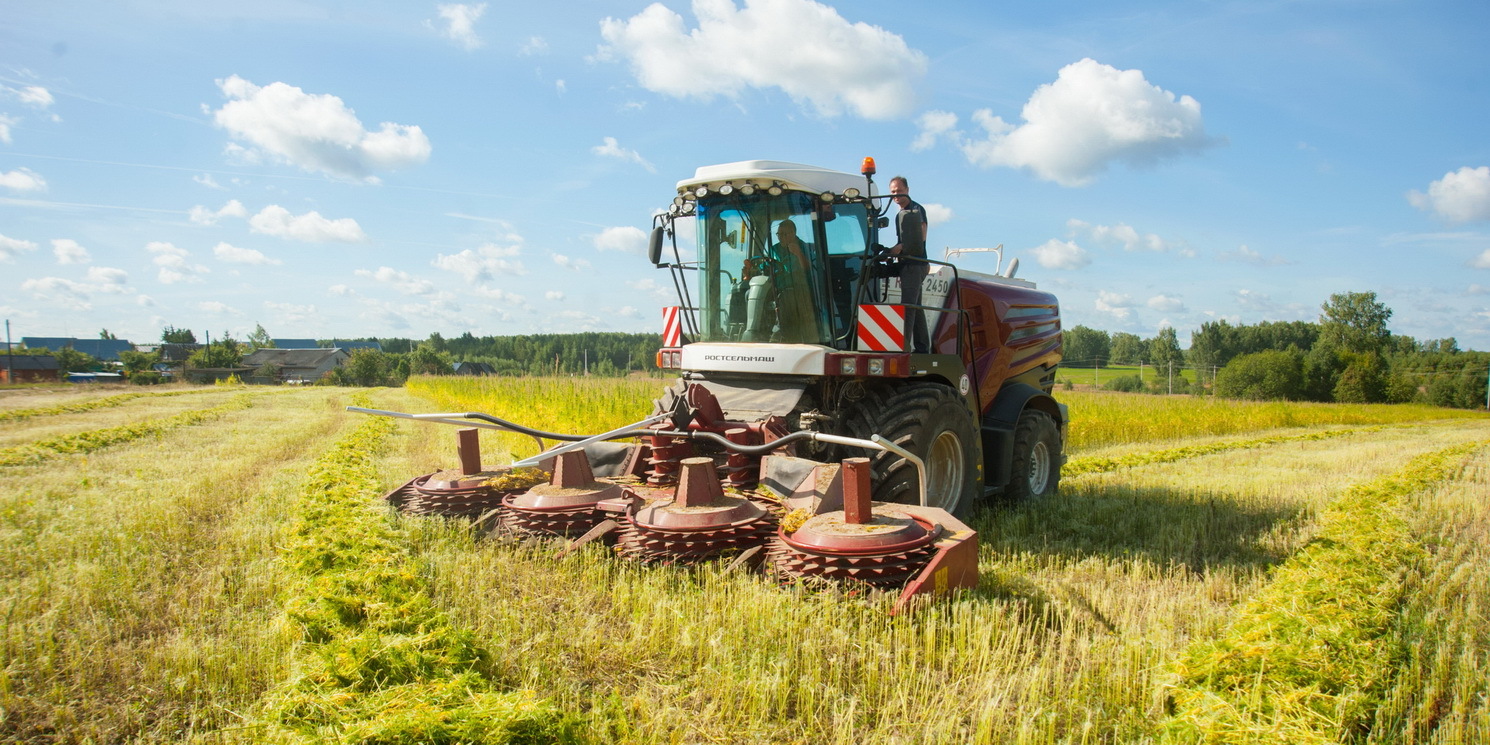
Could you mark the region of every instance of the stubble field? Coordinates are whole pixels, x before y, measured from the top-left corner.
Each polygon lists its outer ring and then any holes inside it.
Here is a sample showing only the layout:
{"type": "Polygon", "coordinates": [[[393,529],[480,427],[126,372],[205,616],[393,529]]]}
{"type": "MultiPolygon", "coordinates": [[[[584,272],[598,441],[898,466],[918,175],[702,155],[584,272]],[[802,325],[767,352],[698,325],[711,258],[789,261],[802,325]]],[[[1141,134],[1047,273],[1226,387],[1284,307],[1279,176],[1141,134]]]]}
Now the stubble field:
{"type": "MultiPolygon", "coordinates": [[[[662,381],[415,379],[405,390],[210,388],[175,394],[102,391],[0,396],[0,740],[23,742],[604,742],[643,743],[1295,742],[1461,743],[1490,741],[1490,418],[1481,413],[1394,406],[1259,405],[1137,395],[1064,393],[1073,415],[1071,454],[1060,497],[1032,506],[986,508],[970,521],[980,534],[982,580],[977,590],[890,618],[886,597],[783,590],[762,576],[711,566],[692,570],[625,565],[598,545],[556,562],[557,543],[512,544],[477,537],[467,523],[394,515],[378,498],[411,476],[454,465],[454,428],[349,415],[346,404],[407,411],[485,411],[551,429],[588,433],[641,419],[662,381]]],[[[488,463],[533,452],[532,440],[482,435],[488,463]]]]}

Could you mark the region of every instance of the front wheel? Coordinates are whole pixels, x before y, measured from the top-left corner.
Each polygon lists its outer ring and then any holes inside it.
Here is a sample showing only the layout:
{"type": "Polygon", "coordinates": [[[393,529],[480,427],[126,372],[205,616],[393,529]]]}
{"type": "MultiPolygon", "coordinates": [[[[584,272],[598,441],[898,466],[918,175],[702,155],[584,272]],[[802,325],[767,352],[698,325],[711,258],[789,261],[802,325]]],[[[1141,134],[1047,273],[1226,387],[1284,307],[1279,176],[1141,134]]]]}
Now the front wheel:
{"type": "MultiPolygon", "coordinates": [[[[903,386],[875,389],[858,401],[849,417],[851,436],[867,440],[871,434],[879,434],[913,453],[923,460],[927,477],[928,506],[941,508],[956,515],[964,515],[974,507],[982,490],[981,447],[972,417],[962,397],[946,385],[931,383],[914,383],[903,386]]],[[[892,452],[878,451],[871,456],[874,500],[919,505],[919,481],[914,463],[892,452]]]]}
{"type": "Polygon", "coordinates": [[[1016,425],[1010,479],[1005,494],[1011,501],[1022,502],[1037,500],[1056,493],[1059,485],[1062,451],[1059,432],[1054,420],[1048,413],[1027,408],[1020,416],[1016,425]]]}

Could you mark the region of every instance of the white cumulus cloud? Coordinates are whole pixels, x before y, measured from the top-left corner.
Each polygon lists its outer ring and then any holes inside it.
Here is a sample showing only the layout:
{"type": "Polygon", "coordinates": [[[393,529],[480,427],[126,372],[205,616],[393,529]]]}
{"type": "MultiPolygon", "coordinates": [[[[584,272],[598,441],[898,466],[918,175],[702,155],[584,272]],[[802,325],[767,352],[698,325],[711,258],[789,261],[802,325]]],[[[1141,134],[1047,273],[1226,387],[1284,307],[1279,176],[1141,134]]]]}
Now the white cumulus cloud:
{"type": "Polygon", "coordinates": [[[1183,311],[1185,307],[1183,300],[1176,296],[1160,294],[1149,298],[1146,302],[1147,307],[1154,310],[1165,313],[1178,312],[1183,311]]]}
{"type": "Polygon", "coordinates": [[[42,176],[27,168],[22,167],[8,172],[0,172],[0,186],[17,192],[44,191],[47,187],[46,181],[42,176]]]}
{"type": "Polygon", "coordinates": [[[572,257],[562,254],[554,253],[551,257],[552,261],[560,267],[577,271],[590,268],[591,264],[588,260],[572,257]]]}
{"type": "Polygon", "coordinates": [[[71,239],[53,239],[51,242],[54,254],[59,264],[67,265],[88,263],[92,260],[90,252],[76,241],[71,239]]]}
{"type": "Polygon", "coordinates": [[[6,115],[0,113],[0,143],[12,144],[13,140],[11,128],[20,122],[19,119],[6,115]]]}
{"type": "Polygon", "coordinates": [[[482,46],[483,42],[475,30],[475,25],[485,12],[487,3],[477,4],[442,4],[437,7],[439,17],[444,23],[442,34],[466,50],[473,50],[482,46]]]}
{"type": "MultiPolygon", "coordinates": [[[[1141,233],[1123,222],[1112,226],[1091,224],[1073,218],[1067,222],[1068,229],[1075,235],[1081,235],[1100,245],[1117,245],[1128,251],[1136,251],[1143,250],[1157,252],[1167,252],[1176,247],[1155,233],[1141,233]]],[[[1181,253],[1190,253],[1182,248],[1181,253]]]]}
{"type": "Polygon", "coordinates": [[[11,238],[0,233],[0,262],[12,262],[15,256],[21,253],[34,251],[38,248],[37,244],[31,241],[11,238]]]}
{"type": "Polygon", "coordinates": [[[624,59],[642,87],[664,95],[708,101],[718,97],[737,99],[748,89],[777,88],[818,115],[830,117],[849,112],[868,119],[890,119],[908,115],[915,105],[917,84],[929,66],[925,55],[909,47],[901,37],[875,25],[848,22],[834,8],[809,0],[745,0],[742,8],[732,0],[694,0],[691,7],[698,26],[689,29],[681,15],[657,2],[627,20],[608,18],[600,24],[604,44],[597,55],[600,60],[624,59]]]}
{"type": "Polygon", "coordinates": [[[227,263],[251,265],[279,265],[283,263],[281,260],[269,257],[258,250],[234,246],[225,242],[219,242],[213,249],[214,255],[221,261],[227,263]]]}
{"type": "Polygon", "coordinates": [[[378,282],[390,285],[403,294],[412,295],[427,295],[435,292],[435,287],[432,282],[386,266],[381,266],[376,271],[362,270],[357,270],[353,273],[357,276],[372,279],[378,282]]]}
{"type": "Polygon", "coordinates": [[[1086,266],[1092,262],[1087,251],[1074,242],[1052,239],[1032,250],[1036,260],[1042,267],[1054,269],[1078,269],[1086,266]]]}
{"type": "Polygon", "coordinates": [[[513,260],[522,250],[517,244],[501,245],[494,243],[486,243],[476,249],[467,249],[452,255],[438,254],[431,264],[441,270],[461,276],[471,283],[482,282],[505,276],[519,276],[527,273],[521,261],[513,260]]]}
{"type": "Polygon", "coordinates": [[[954,215],[953,211],[950,207],[937,203],[921,203],[925,213],[928,226],[938,226],[946,223],[953,219],[954,215]]]}
{"type": "Polygon", "coordinates": [[[1087,185],[1115,160],[1144,166],[1168,157],[1197,151],[1211,144],[1204,130],[1200,104],[1190,96],[1177,96],[1148,82],[1140,70],[1120,70],[1087,58],[1061,68],[1056,82],[1039,87],[1021,110],[1021,125],[1012,125],[985,108],[974,113],[973,120],[985,131],[981,139],[962,140],[962,150],[970,163],[987,167],[1001,166],[1028,169],[1040,178],[1067,186],[1087,185]]]}
{"type": "Polygon", "coordinates": [[[278,205],[269,205],[248,220],[252,231],[286,239],[308,242],[363,242],[368,238],[353,218],[327,219],[314,210],[296,217],[285,208],[278,205]]]}
{"type": "Polygon", "coordinates": [[[911,145],[911,149],[917,152],[929,149],[935,145],[939,139],[955,135],[959,117],[954,113],[945,111],[933,110],[924,113],[917,118],[918,135],[911,145]]]}
{"type": "Polygon", "coordinates": [[[21,283],[21,289],[49,303],[56,303],[73,310],[91,310],[90,287],[84,283],[57,277],[30,278],[21,283]]]}
{"type": "Polygon", "coordinates": [[[151,242],[145,247],[153,256],[152,262],[158,267],[158,281],[163,284],[196,283],[204,281],[200,275],[210,273],[210,269],[205,266],[188,261],[190,253],[168,242],[151,242]]]}
{"type": "Polygon", "coordinates": [[[232,137],[252,145],[251,149],[233,143],[237,157],[253,158],[261,151],[308,171],[318,171],[344,178],[376,182],[373,171],[399,169],[425,162],[431,153],[431,143],[418,126],[384,122],[376,132],[365,129],[353,110],[347,107],[340,98],[327,94],[308,94],[299,88],[279,81],[262,87],[235,75],[217,83],[229,101],[213,113],[215,123],[229,132],[232,137]]]}
{"type": "Polygon", "coordinates": [[[1441,179],[1431,183],[1426,194],[1414,190],[1408,194],[1409,202],[1419,209],[1430,212],[1447,221],[1455,223],[1490,220],[1490,166],[1482,166],[1477,168],[1463,167],[1457,171],[1448,173],[1441,179]]]}
{"type": "Polygon", "coordinates": [[[189,212],[189,220],[195,224],[209,226],[215,224],[224,217],[235,217],[242,218],[247,216],[247,212],[244,206],[237,200],[230,200],[220,209],[213,211],[201,205],[193,206],[189,212]]]}
{"type": "Polygon", "coordinates": [[[1266,256],[1244,244],[1239,246],[1237,250],[1228,252],[1220,252],[1217,257],[1224,261],[1235,261],[1260,266],[1279,266],[1291,263],[1288,259],[1280,255],[1266,256]]]}
{"type": "Polygon", "coordinates": [[[1107,313],[1120,320],[1125,319],[1130,315],[1133,302],[1129,295],[1103,291],[1099,291],[1098,297],[1095,302],[1095,307],[1098,311],[1107,313]]]}
{"type": "MultiPolygon", "coordinates": [[[[1475,259],[1471,263],[1471,267],[1482,269],[1490,269],[1490,249],[1486,249],[1475,259]]],[[[1471,287],[1478,287],[1476,285],[1471,287]]]]}
{"type": "Polygon", "coordinates": [[[603,144],[590,148],[593,154],[639,164],[650,172],[655,172],[655,167],[634,150],[621,147],[615,137],[603,137],[603,144]]]}
{"type": "Polygon", "coordinates": [[[565,294],[561,291],[550,290],[545,292],[544,296],[546,300],[553,301],[560,301],[565,298],[565,294]]]}
{"type": "Polygon", "coordinates": [[[647,249],[648,241],[648,235],[640,229],[633,226],[606,227],[601,233],[594,236],[593,243],[596,249],[600,251],[614,251],[644,255],[647,249]]]}

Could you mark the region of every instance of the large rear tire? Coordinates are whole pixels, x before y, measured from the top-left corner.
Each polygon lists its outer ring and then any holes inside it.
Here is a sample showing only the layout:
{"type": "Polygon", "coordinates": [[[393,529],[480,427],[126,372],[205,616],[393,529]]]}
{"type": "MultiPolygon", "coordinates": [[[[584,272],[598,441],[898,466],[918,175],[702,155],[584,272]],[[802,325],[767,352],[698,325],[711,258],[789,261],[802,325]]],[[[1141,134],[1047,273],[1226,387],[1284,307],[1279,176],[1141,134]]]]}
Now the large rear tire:
{"type": "MultiPolygon", "coordinates": [[[[983,481],[980,442],[970,414],[963,399],[954,389],[942,384],[918,382],[896,387],[876,387],[855,403],[853,412],[847,418],[851,436],[867,440],[871,434],[879,434],[912,452],[924,461],[927,474],[929,506],[939,507],[959,516],[967,514],[975,507],[982,493],[983,481]]],[[[869,455],[872,464],[873,498],[877,501],[919,504],[919,480],[915,465],[907,459],[887,451],[860,452],[847,455],[869,455]]]]}
{"type": "Polygon", "coordinates": [[[1021,413],[1016,425],[1010,480],[1005,492],[1006,497],[1012,502],[1030,502],[1055,494],[1058,490],[1062,458],[1062,451],[1059,432],[1054,419],[1047,413],[1032,409],[1027,409],[1021,413]]]}

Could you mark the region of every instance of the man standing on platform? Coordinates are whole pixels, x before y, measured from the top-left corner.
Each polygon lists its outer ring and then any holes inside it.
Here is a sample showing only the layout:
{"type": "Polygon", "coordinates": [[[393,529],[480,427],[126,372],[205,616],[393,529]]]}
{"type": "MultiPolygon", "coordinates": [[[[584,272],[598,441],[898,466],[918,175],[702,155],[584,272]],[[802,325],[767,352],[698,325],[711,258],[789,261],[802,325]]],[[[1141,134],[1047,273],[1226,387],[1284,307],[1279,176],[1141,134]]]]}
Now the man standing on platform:
{"type": "MultiPolygon", "coordinates": [[[[897,242],[890,252],[902,258],[900,272],[902,304],[909,306],[920,305],[922,301],[922,287],[930,266],[925,263],[928,226],[924,209],[909,197],[908,183],[905,177],[897,175],[890,180],[890,193],[899,210],[896,218],[897,242]]],[[[907,307],[911,352],[926,353],[930,351],[929,336],[921,309],[907,307]]]]}

